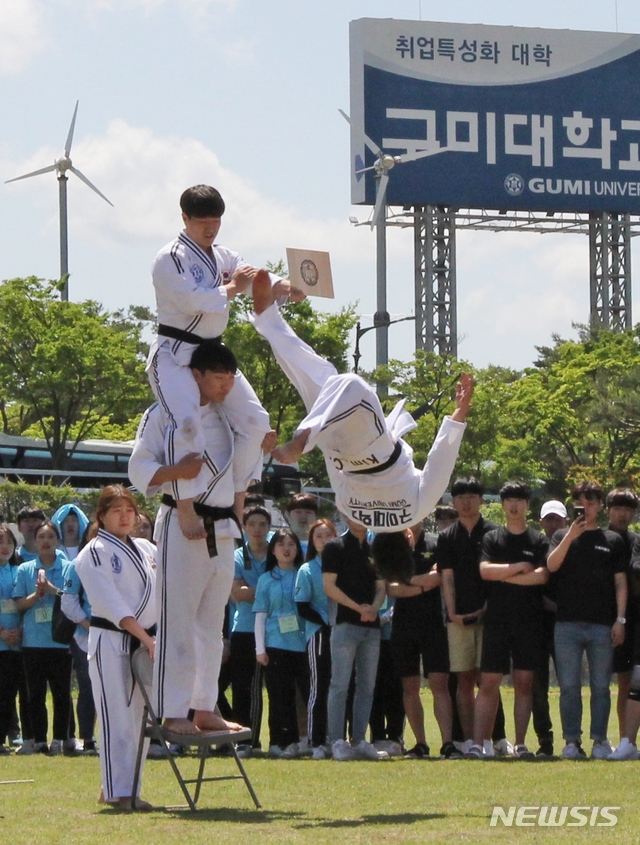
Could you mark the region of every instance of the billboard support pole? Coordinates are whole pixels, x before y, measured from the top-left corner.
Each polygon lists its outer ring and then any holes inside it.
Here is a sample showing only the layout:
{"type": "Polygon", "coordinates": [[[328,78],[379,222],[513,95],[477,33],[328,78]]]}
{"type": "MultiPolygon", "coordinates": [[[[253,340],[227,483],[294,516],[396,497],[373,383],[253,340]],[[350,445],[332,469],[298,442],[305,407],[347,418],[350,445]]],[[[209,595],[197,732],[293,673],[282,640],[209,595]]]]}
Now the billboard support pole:
{"type": "Polygon", "coordinates": [[[603,212],[589,214],[590,280],[590,318],[592,326],[610,329],[617,332],[624,331],[632,326],[631,283],[630,215],[625,213],[613,213],[603,212]]]}
{"type": "MultiPolygon", "coordinates": [[[[376,224],[376,312],[374,316],[374,324],[377,328],[376,333],[376,367],[386,366],[388,362],[388,328],[390,320],[390,316],[387,310],[387,261],[386,238],[386,204],[384,202],[376,224]]],[[[388,393],[387,385],[378,381],[377,390],[379,396],[386,397],[388,393]]],[[[380,180],[380,174],[376,178],[380,180]]]]}
{"type": "Polygon", "coordinates": [[[414,207],[414,260],[415,278],[416,348],[442,355],[449,354],[457,357],[457,301],[456,278],[456,213],[454,208],[427,205],[414,207]]]}

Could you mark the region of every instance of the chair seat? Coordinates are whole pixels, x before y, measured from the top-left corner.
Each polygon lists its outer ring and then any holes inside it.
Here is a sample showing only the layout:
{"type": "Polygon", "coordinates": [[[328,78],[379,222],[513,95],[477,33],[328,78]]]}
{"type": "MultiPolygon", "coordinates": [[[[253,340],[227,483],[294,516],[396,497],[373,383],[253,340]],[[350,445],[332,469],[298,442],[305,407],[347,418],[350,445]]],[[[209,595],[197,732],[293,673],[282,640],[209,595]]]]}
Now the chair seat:
{"type": "Polygon", "coordinates": [[[251,741],[252,731],[248,728],[238,731],[195,732],[191,734],[177,733],[163,728],[157,728],[152,724],[147,724],[145,731],[145,736],[158,738],[170,743],[176,743],[185,746],[193,746],[197,747],[208,746],[219,746],[231,743],[245,743],[251,741]]]}

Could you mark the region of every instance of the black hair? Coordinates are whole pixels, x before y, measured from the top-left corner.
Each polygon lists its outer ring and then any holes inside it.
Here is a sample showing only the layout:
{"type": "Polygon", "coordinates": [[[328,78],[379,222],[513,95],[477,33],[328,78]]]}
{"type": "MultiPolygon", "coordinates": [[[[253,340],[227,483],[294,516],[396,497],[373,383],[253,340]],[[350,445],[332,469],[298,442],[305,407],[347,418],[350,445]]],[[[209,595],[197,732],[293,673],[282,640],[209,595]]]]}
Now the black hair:
{"type": "Polygon", "coordinates": [[[3,533],[13,544],[13,551],[8,560],[8,564],[11,566],[17,566],[20,562],[17,556],[17,540],[11,528],[8,524],[2,523],[0,526],[0,537],[3,533]]]}
{"type": "Polygon", "coordinates": [[[16,517],[16,523],[19,525],[22,520],[29,519],[41,519],[43,522],[46,518],[43,510],[37,507],[25,506],[18,513],[16,517]]]}
{"type": "Polygon", "coordinates": [[[310,510],[317,514],[318,508],[318,503],[316,497],[310,494],[298,493],[292,495],[285,507],[286,512],[296,509],[303,509],[310,510]]]}
{"type": "Polygon", "coordinates": [[[604,500],[604,492],[601,486],[595,481],[587,480],[576,484],[572,489],[571,494],[572,501],[578,501],[582,495],[589,500],[597,500],[601,502],[604,500]]]}
{"type": "Polygon", "coordinates": [[[261,493],[255,492],[251,492],[246,494],[244,502],[245,509],[246,508],[256,505],[265,506],[265,497],[261,493]]]}
{"type": "Polygon", "coordinates": [[[449,520],[458,519],[458,512],[454,508],[446,506],[439,506],[435,508],[434,514],[434,518],[436,521],[445,520],[449,520]]]}
{"type": "Polygon", "coordinates": [[[203,340],[195,349],[192,355],[189,367],[195,369],[203,373],[207,371],[229,373],[236,373],[238,368],[236,358],[234,354],[226,345],[216,338],[203,340]]]}
{"type": "Polygon", "coordinates": [[[45,520],[37,529],[34,533],[34,538],[37,538],[37,536],[42,529],[45,528],[51,529],[55,534],[60,542],[61,537],[60,532],[56,524],[49,520],[45,520]]]}
{"type": "Polygon", "coordinates": [[[455,480],[451,488],[451,494],[452,498],[460,495],[471,494],[482,496],[484,493],[484,488],[481,482],[474,477],[460,477],[455,480]]]}
{"type": "Polygon", "coordinates": [[[610,491],[606,498],[606,509],[616,506],[621,507],[627,507],[635,510],[638,508],[639,500],[637,495],[631,490],[627,488],[617,488],[611,491],[610,491]]]}
{"type": "Polygon", "coordinates": [[[298,569],[303,562],[303,554],[300,542],[296,535],[288,528],[284,527],[276,530],[269,542],[266,559],[265,571],[270,571],[277,567],[278,563],[274,553],[274,548],[277,543],[288,536],[293,538],[295,542],[297,550],[294,562],[295,569],[298,569]]]}
{"type": "Polygon", "coordinates": [[[209,217],[220,218],[224,214],[225,208],[225,204],[223,198],[217,190],[210,186],[201,184],[189,188],[184,191],[180,198],[180,206],[183,213],[190,218],[202,218],[209,217]]]}
{"type": "Polygon", "coordinates": [[[529,486],[523,482],[514,481],[510,482],[506,482],[500,490],[499,495],[502,502],[508,498],[524,500],[528,502],[531,498],[531,490],[529,486]]]}
{"type": "Polygon", "coordinates": [[[409,583],[411,578],[415,573],[415,565],[413,551],[408,539],[402,531],[376,534],[371,545],[371,552],[374,566],[380,578],[390,582],[409,583]]]}
{"type": "Polygon", "coordinates": [[[266,519],[269,526],[271,525],[271,515],[268,510],[268,509],[260,505],[254,505],[244,509],[242,516],[242,524],[244,526],[249,518],[256,515],[262,516],[266,519]]]}

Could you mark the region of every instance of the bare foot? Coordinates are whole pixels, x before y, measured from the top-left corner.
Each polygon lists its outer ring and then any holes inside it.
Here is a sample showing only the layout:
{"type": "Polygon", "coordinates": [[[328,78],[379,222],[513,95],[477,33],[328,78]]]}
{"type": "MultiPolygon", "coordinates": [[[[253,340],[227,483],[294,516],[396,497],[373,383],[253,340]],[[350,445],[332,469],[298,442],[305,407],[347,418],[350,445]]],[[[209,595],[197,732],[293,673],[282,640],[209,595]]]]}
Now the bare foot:
{"type": "Polygon", "coordinates": [[[186,718],[166,718],[163,722],[163,728],[173,733],[185,735],[197,733],[198,729],[196,725],[193,722],[186,718]]]}
{"type": "Polygon", "coordinates": [[[187,539],[192,540],[206,539],[206,532],[201,518],[195,512],[193,505],[194,499],[183,499],[177,501],[177,512],[178,520],[182,533],[187,539]]]}
{"type": "MultiPolygon", "coordinates": [[[[144,811],[150,811],[154,809],[150,803],[138,797],[135,801],[135,810],[144,811]]],[[[127,810],[131,810],[131,797],[129,796],[118,797],[116,805],[120,809],[127,810]]]]}
{"type": "Polygon", "coordinates": [[[198,729],[203,732],[232,731],[237,731],[246,730],[243,726],[237,723],[225,720],[219,715],[211,711],[196,710],[194,717],[194,723],[198,729]]]}
{"type": "Polygon", "coordinates": [[[271,453],[274,459],[284,464],[291,464],[297,462],[303,453],[310,434],[310,430],[302,430],[295,435],[291,440],[273,449],[271,453]]]}
{"type": "Polygon", "coordinates": [[[253,299],[254,313],[259,314],[266,310],[274,301],[274,296],[269,275],[266,270],[259,270],[256,274],[253,280],[253,299]]]}

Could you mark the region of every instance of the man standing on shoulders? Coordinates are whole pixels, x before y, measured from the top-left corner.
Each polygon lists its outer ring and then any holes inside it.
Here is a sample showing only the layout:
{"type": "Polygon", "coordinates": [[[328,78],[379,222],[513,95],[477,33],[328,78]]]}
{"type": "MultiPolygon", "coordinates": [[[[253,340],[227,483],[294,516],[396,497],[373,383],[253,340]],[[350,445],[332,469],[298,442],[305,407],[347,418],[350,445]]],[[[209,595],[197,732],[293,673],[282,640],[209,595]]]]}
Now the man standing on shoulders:
{"type": "Polygon", "coordinates": [[[586,756],[581,746],[582,696],[581,683],[582,659],[585,651],[588,659],[591,697],[591,738],[594,742],[591,757],[605,759],[612,751],[607,735],[610,706],[610,685],[614,647],[624,642],[627,599],[627,553],[624,542],[617,533],[597,527],[598,516],[603,504],[603,490],[595,481],[583,481],[572,489],[573,506],[582,509],[570,527],[554,536],[548,562],[549,571],[555,574],[557,611],[555,631],[555,644],[560,690],[560,709],[565,745],[562,756],[573,760],[586,756]]]}
{"type": "Polygon", "coordinates": [[[485,535],[480,566],[481,577],[490,584],[484,625],[480,687],[476,701],[474,723],[474,744],[468,752],[469,757],[484,758],[483,744],[490,734],[497,708],[502,677],[513,669],[515,739],[514,756],[525,760],[534,756],[525,743],[532,706],[533,673],[540,663],[543,633],[543,612],[542,587],[548,579],[546,560],[549,544],[545,536],[527,526],[526,518],[530,497],[530,488],[521,482],[508,482],[499,490],[507,525],[485,535]]]}

